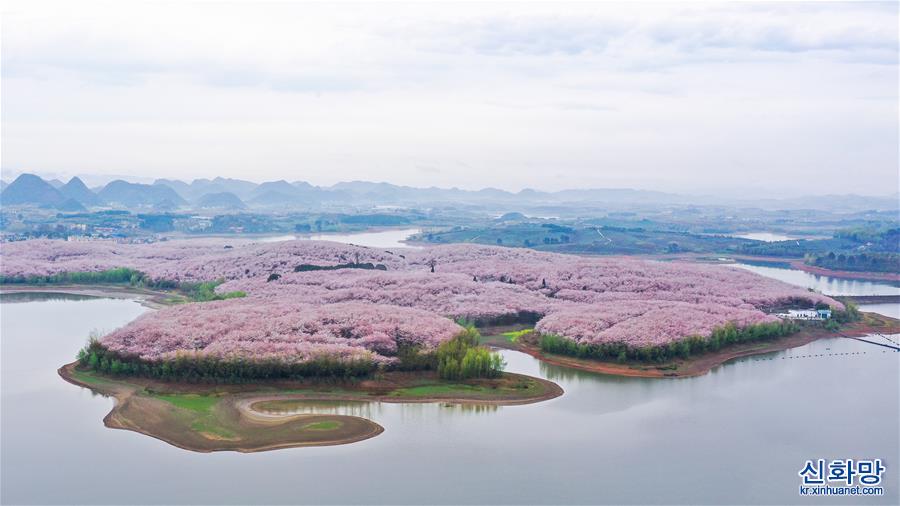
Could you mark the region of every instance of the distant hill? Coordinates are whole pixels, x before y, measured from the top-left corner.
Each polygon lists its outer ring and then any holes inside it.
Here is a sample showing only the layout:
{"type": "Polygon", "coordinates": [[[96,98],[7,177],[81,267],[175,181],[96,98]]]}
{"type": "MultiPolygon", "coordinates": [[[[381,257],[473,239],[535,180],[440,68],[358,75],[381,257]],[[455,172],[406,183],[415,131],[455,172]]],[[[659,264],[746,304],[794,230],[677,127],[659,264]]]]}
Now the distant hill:
{"type": "Polygon", "coordinates": [[[252,197],[249,202],[256,205],[263,206],[294,207],[307,207],[321,201],[325,192],[321,189],[304,182],[289,183],[283,180],[262,183],[253,190],[252,197]]]}
{"type": "Polygon", "coordinates": [[[205,179],[195,179],[189,184],[183,181],[167,179],[159,179],[154,182],[154,185],[161,185],[170,187],[174,190],[183,198],[189,201],[195,201],[208,194],[219,193],[231,193],[242,199],[250,198],[254,190],[259,186],[255,183],[247,181],[217,177],[213,180],[205,179]]]}
{"type": "Polygon", "coordinates": [[[85,206],[78,201],[72,198],[68,198],[63,202],[56,206],[58,210],[66,212],[82,212],[87,210],[85,206]]]}
{"type": "Polygon", "coordinates": [[[495,219],[496,222],[519,221],[525,221],[529,218],[523,214],[519,212],[508,212],[499,217],[495,219]]]}
{"type": "Polygon", "coordinates": [[[246,204],[236,195],[230,192],[220,192],[207,194],[198,199],[196,205],[201,208],[216,209],[232,209],[237,210],[247,208],[246,204]]]}
{"type": "Polygon", "coordinates": [[[187,201],[170,187],[162,184],[154,185],[131,183],[121,180],[115,180],[106,185],[98,194],[99,198],[106,202],[117,204],[126,207],[144,207],[151,206],[166,209],[187,205],[187,201]]]}
{"type": "Polygon", "coordinates": [[[66,199],[61,192],[39,177],[32,174],[22,174],[11,183],[4,189],[0,195],[0,202],[5,205],[32,205],[48,207],[55,207],[63,203],[66,199]]]}
{"type": "Polygon", "coordinates": [[[420,188],[401,186],[383,182],[377,183],[363,181],[340,182],[330,187],[329,191],[349,194],[353,200],[374,203],[410,204],[420,202],[472,202],[487,203],[512,202],[516,198],[515,194],[506,191],[493,188],[487,188],[476,191],[464,190],[457,188],[440,188],[434,187],[420,188]]]}
{"type": "Polygon", "coordinates": [[[250,203],[257,206],[268,207],[298,207],[303,206],[304,203],[301,196],[294,193],[286,193],[279,191],[272,190],[272,191],[263,192],[250,200],[250,203]]]}
{"type": "Polygon", "coordinates": [[[156,179],[153,184],[155,186],[164,186],[173,189],[178,195],[186,200],[192,200],[195,196],[190,184],[189,184],[179,180],[163,179],[156,179]]]}
{"type": "MultiPolygon", "coordinates": [[[[198,189],[202,188],[202,183],[206,181],[211,185],[214,185],[222,189],[222,191],[233,193],[242,199],[246,199],[250,197],[252,192],[258,185],[252,182],[243,180],[217,177],[211,181],[206,180],[195,180],[192,184],[192,186],[197,186],[198,189]]],[[[210,191],[204,191],[204,193],[210,193],[210,191]]]]}
{"type": "MultiPolygon", "coordinates": [[[[872,197],[853,195],[841,195],[746,199],[724,195],[686,195],[656,191],[621,188],[585,188],[555,191],[524,189],[516,193],[494,188],[476,190],[430,187],[425,188],[397,185],[385,182],[355,181],[341,182],[328,187],[318,187],[304,181],[270,181],[259,184],[245,180],[217,177],[213,179],[198,179],[188,182],[172,179],[157,179],[152,185],[128,183],[123,180],[112,181],[106,187],[90,190],[103,201],[115,202],[126,207],[155,207],[161,209],[175,209],[191,205],[203,207],[210,204],[238,206],[231,197],[211,197],[201,202],[207,195],[231,193],[245,206],[263,208],[290,208],[307,209],[322,205],[388,205],[404,207],[465,204],[502,211],[510,208],[531,209],[538,207],[551,215],[558,214],[551,207],[572,207],[599,209],[621,209],[636,206],[717,206],[779,210],[811,209],[838,212],[897,211],[900,205],[897,195],[872,197]]],[[[26,203],[53,207],[68,198],[73,198],[89,208],[98,204],[85,192],[84,183],[61,185],[59,197],[46,188],[55,189],[50,181],[40,185],[32,179],[30,189],[23,187],[7,195],[8,184],[0,183],[6,204],[26,203]]]]}
{"type": "Polygon", "coordinates": [[[298,195],[302,192],[300,189],[284,180],[277,180],[279,181],[265,182],[257,186],[252,193],[254,197],[256,197],[271,193],[279,193],[287,196],[298,195]]]}
{"type": "Polygon", "coordinates": [[[101,199],[83,183],[81,179],[77,177],[73,177],[69,181],[59,189],[63,196],[73,200],[86,207],[101,205],[102,203],[101,199]]]}

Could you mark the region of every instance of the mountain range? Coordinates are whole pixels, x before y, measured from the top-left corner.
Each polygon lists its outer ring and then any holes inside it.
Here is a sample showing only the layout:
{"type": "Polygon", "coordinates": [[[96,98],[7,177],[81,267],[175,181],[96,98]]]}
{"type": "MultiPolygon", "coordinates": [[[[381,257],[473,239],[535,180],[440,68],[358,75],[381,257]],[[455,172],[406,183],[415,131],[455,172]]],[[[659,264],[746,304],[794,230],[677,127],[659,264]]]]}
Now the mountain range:
{"type": "Polygon", "coordinates": [[[743,201],[712,196],[694,196],[635,189],[576,189],[551,192],[527,189],[515,193],[494,188],[487,188],[475,191],[455,188],[418,188],[381,182],[354,181],[338,183],[328,187],[315,186],[303,181],[290,182],[282,180],[259,183],[229,178],[195,179],[189,183],[171,179],[159,179],[150,184],[114,180],[99,188],[89,189],[80,178],[74,177],[65,183],[54,179],[47,181],[34,174],[22,174],[10,183],[3,182],[0,202],[4,205],[27,205],[53,209],[78,210],[82,208],[110,207],[160,211],[181,209],[260,210],[297,210],[318,208],[322,206],[432,206],[440,204],[468,204],[500,207],[514,205],[537,206],[618,206],[674,205],[678,206],[707,205],[772,209],[815,209],[852,212],[864,210],[894,210],[898,208],[898,197],[868,197],[846,195],[743,201]]]}

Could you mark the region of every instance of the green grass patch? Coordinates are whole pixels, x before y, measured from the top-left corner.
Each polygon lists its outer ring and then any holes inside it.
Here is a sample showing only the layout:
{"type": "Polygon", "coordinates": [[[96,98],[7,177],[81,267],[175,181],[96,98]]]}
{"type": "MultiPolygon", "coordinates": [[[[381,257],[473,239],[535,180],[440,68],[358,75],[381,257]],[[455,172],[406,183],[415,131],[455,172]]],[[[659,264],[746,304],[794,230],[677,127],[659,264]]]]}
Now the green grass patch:
{"type": "Polygon", "coordinates": [[[399,397],[425,397],[438,395],[482,393],[488,393],[492,390],[480,386],[461,384],[433,384],[402,388],[393,391],[388,395],[399,397]]]}
{"type": "Polygon", "coordinates": [[[71,375],[75,379],[82,382],[90,384],[100,385],[113,383],[114,382],[94,375],[92,372],[75,369],[71,375]]]}
{"type": "Polygon", "coordinates": [[[185,409],[199,413],[208,413],[215,404],[219,402],[219,398],[214,396],[207,396],[192,394],[178,394],[174,395],[155,395],[155,397],[170,403],[180,408],[185,409]]]}
{"type": "Polygon", "coordinates": [[[302,430],[327,431],[334,430],[342,426],[341,422],[334,420],[327,420],[325,421],[315,422],[303,426],[302,430]]]}
{"type": "Polygon", "coordinates": [[[524,329],[516,331],[511,331],[502,333],[501,335],[506,338],[507,341],[514,343],[518,342],[519,338],[524,335],[532,332],[535,330],[532,328],[527,328],[529,329],[524,329]]]}

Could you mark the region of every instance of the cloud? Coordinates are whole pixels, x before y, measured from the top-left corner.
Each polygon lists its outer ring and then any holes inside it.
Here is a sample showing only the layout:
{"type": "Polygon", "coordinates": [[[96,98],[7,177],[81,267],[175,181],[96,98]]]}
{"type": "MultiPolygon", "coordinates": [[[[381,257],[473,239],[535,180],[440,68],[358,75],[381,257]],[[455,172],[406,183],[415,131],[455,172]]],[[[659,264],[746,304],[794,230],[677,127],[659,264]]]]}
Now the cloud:
{"type": "Polygon", "coordinates": [[[257,179],[309,179],[319,183],[376,177],[400,183],[470,187],[543,188],[554,185],[619,185],[686,190],[724,188],[752,173],[756,179],[817,177],[817,192],[841,191],[849,183],[861,192],[880,193],[897,187],[897,4],[778,3],[628,4],[363,4],[211,2],[146,3],[14,2],[4,3],[2,42],[2,140],[5,166],[192,177],[230,176],[257,179]],[[846,171],[860,175],[847,184],[846,171]],[[422,169],[454,167],[437,173],[422,169]]]}

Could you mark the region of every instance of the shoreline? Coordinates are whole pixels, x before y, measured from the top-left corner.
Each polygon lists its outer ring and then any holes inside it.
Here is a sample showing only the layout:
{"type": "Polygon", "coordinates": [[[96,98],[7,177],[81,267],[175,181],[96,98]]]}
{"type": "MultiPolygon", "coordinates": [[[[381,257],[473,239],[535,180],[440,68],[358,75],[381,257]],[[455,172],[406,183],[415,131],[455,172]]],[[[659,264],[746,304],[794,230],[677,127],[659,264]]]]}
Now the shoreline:
{"type": "Polygon", "coordinates": [[[865,316],[862,321],[852,323],[845,326],[837,333],[824,328],[806,328],[794,334],[770,341],[737,344],[721,350],[670,362],[657,364],[643,363],[618,363],[545,353],[534,343],[515,342],[494,340],[486,343],[491,346],[525,353],[545,363],[599,374],[628,377],[655,378],[684,378],[702,376],[716,368],[738,358],[787,350],[805,345],[820,339],[838,337],[861,337],[875,333],[900,334],[900,320],[873,313],[861,313],[865,316]],[[881,325],[873,325],[878,321],[881,325]]]}
{"type": "MultiPolygon", "coordinates": [[[[244,245],[265,243],[267,239],[294,236],[294,239],[285,239],[285,241],[292,240],[310,240],[332,242],[368,247],[357,243],[331,240],[328,236],[340,236],[344,237],[361,234],[370,234],[411,230],[419,230],[410,236],[420,234],[424,230],[423,226],[416,226],[411,224],[402,226],[376,226],[358,230],[346,231],[310,232],[299,232],[293,231],[232,234],[225,233],[197,234],[176,234],[164,235],[169,240],[215,239],[232,240],[236,245],[243,241],[244,245]]],[[[401,248],[422,249],[426,243],[419,243],[402,239],[397,246],[388,246],[388,248],[401,248]]]]}
{"type": "Polygon", "coordinates": [[[900,282],[900,274],[885,272],[857,271],[847,271],[833,270],[806,264],[802,259],[758,256],[760,257],[742,255],[730,255],[729,258],[736,260],[742,260],[750,262],[788,263],[792,268],[806,272],[810,274],[835,278],[863,281],[879,281],[900,282]]]}
{"type": "Polygon", "coordinates": [[[81,284],[62,284],[28,285],[7,284],[0,286],[0,294],[31,293],[56,293],[86,296],[100,298],[129,299],[134,300],[146,307],[153,309],[158,309],[175,304],[170,300],[177,295],[168,292],[136,287],[125,285],[99,284],[95,285],[81,284]]]}
{"type": "MultiPolygon", "coordinates": [[[[497,380],[472,380],[463,385],[495,387],[499,394],[482,387],[482,393],[458,392],[417,395],[414,391],[425,380],[425,386],[432,375],[404,373],[387,373],[384,378],[365,380],[353,384],[310,381],[286,381],[239,384],[209,384],[169,383],[146,378],[115,378],[78,369],[76,361],[59,368],[57,372],[66,382],[115,399],[115,404],[102,421],[108,428],[129,430],[155,438],[182,449],[199,452],[232,451],[248,453],[295,447],[340,445],[358,442],[377,436],[385,430],[381,425],[366,418],[348,415],[306,413],[280,416],[267,415],[252,408],[256,404],[269,401],[305,402],[326,401],[407,403],[432,403],[510,406],[536,403],[562,396],[564,390],[552,381],[508,372],[497,380]],[[196,406],[182,409],[172,399],[179,402],[200,401],[206,407],[205,418],[198,418],[196,406]],[[335,437],[326,437],[329,430],[335,432],[335,437]]],[[[449,382],[438,386],[460,386],[449,382]]]]}
{"type": "MultiPolygon", "coordinates": [[[[664,378],[699,376],[728,361],[743,357],[795,348],[823,338],[841,336],[822,328],[807,328],[793,335],[780,338],[775,341],[764,341],[734,345],[727,349],[662,364],[618,363],[544,353],[537,345],[522,342],[514,343],[499,339],[493,339],[484,343],[491,346],[525,353],[539,360],[550,364],[603,374],[630,377],[664,378]]],[[[135,300],[145,307],[157,309],[173,305],[170,293],[129,286],[98,285],[0,285],[0,294],[25,293],[58,293],[135,300]]],[[[851,337],[863,337],[874,332],[900,333],[900,320],[875,313],[863,312],[864,320],[873,320],[879,324],[871,326],[862,321],[849,324],[840,331],[851,337]]],[[[331,396],[326,399],[351,401],[358,400],[385,402],[431,402],[476,403],[489,404],[498,402],[491,400],[475,400],[460,398],[406,399],[400,400],[389,397],[378,398],[367,395],[363,398],[351,396],[338,398],[331,396]]],[[[518,325],[500,325],[480,329],[487,336],[492,331],[519,329],[518,325]]],[[[559,394],[543,399],[517,403],[524,404],[553,398],[562,394],[561,388],[559,394]]],[[[306,400],[326,400],[307,396],[306,400]]],[[[511,401],[497,403],[513,405],[511,401]]],[[[556,383],[548,382],[557,388],[556,383]]],[[[855,297],[846,297],[852,301],[855,297]]],[[[531,379],[543,381],[539,378],[531,379]]]]}
{"type": "MultiPolygon", "coordinates": [[[[757,256],[728,253],[684,253],[666,254],[662,253],[643,255],[644,258],[663,261],[689,262],[696,263],[722,265],[730,265],[746,263],[752,266],[754,261],[760,263],[787,264],[792,269],[799,270],[810,274],[835,278],[860,281],[900,283],[900,273],[865,271],[847,271],[833,270],[805,264],[802,258],[788,257],[757,256]]],[[[610,255],[615,256],[629,257],[627,255],[610,255]]]]}
{"type": "MultiPolygon", "coordinates": [[[[123,382],[119,383],[110,381],[106,388],[80,380],[74,376],[76,362],[58,368],[58,374],[69,383],[114,399],[114,406],[103,418],[104,426],[113,429],[128,430],[154,438],[181,449],[203,453],[209,453],[217,451],[236,451],[242,453],[251,453],[288,448],[315,446],[330,446],[354,443],[375,437],[385,431],[381,425],[364,418],[346,415],[327,415],[328,418],[353,419],[362,421],[371,428],[367,431],[360,432],[352,436],[347,436],[324,441],[297,441],[251,446],[238,446],[227,448],[219,448],[188,444],[175,438],[146,429],[121,414],[124,409],[138,394],[137,389],[129,386],[123,382]]],[[[322,416],[310,414],[285,417],[275,423],[284,424],[295,422],[313,422],[322,416]]]]}

